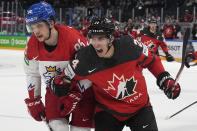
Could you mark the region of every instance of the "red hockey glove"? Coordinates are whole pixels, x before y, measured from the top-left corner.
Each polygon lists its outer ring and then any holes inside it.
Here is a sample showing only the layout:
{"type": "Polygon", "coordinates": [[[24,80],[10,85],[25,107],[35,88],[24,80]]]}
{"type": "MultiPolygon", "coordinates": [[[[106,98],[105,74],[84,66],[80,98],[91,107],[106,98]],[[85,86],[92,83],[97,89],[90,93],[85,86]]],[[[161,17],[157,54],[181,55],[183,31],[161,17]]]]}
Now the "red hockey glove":
{"type": "Polygon", "coordinates": [[[160,88],[161,89],[163,90],[166,95],[169,99],[176,99],[179,95],[181,91],[180,85],[177,83],[174,87],[175,80],[172,78],[171,77],[169,73],[167,72],[162,72],[162,73],[158,75],[157,80],[157,84],[160,88]]]}
{"type": "Polygon", "coordinates": [[[38,98],[31,99],[27,98],[26,100],[25,98],[25,103],[27,104],[28,110],[30,114],[34,119],[38,121],[42,121],[41,116],[44,117],[45,117],[45,110],[44,105],[41,100],[41,97],[36,97],[38,98]]]}
{"type": "Polygon", "coordinates": [[[169,63],[170,62],[174,61],[174,58],[171,54],[167,53],[166,54],[166,59],[169,63]]]}
{"type": "Polygon", "coordinates": [[[64,107],[61,112],[61,116],[66,116],[70,114],[76,107],[78,103],[81,99],[82,95],[81,93],[75,91],[71,91],[71,92],[67,94],[67,95],[60,98],[61,103],[65,106],[64,107]]]}
{"type": "Polygon", "coordinates": [[[195,60],[195,57],[193,53],[191,52],[187,54],[185,58],[185,65],[188,69],[190,67],[189,63],[195,60]]]}
{"type": "Polygon", "coordinates": [[[54,92],[52,93],[58,97],[64,96],[68,95],[67,94],[71,89],[70,90],[71,84],[70,85],[71,81],[70,82],[69,78],[66,77],[65,74],[60,75],[62,76],[53,77],[51,80],[50,85],[51,91],[54,92]]]}

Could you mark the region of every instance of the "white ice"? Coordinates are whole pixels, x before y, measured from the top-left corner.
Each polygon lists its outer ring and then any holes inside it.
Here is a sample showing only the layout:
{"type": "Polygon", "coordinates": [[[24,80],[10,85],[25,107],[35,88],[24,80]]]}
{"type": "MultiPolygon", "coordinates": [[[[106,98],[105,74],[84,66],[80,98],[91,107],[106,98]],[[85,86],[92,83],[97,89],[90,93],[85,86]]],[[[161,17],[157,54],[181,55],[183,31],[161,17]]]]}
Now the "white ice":
{"type": "MultiPolygon", "coordinates": [[[[37,122],[32,119],[28,113],[23,99],[27,97],[27,92],[24,72],[22,62],[23,64],[23,51],[5,50],[0,49],[0,131],[48,131],[47,126],[42,122],[37,122]]],[[[195,101],[197,101],[197,65],[188,69],[184,67],[184,69],[179,80],[182,90],[179,98],[175,100],[169,100],[160,89],[156,86],[156,80],[151,73],[146,70],[144,72],[146,79],[151,102],[155,113],[158,125],[159,131],[197,131],[197,104],[190,107],[179,114],[168,120],[165,120],[165,117],[173,114],[195,101]]],[[[162,61],[167,71],[171,73],[173,77],[175,77],[180,67],[180,63],[173,62],[171,63],[164,61],[162,61]]],[[[129,128],[125,127],[123,131],[129,131],[129,128]]]]}

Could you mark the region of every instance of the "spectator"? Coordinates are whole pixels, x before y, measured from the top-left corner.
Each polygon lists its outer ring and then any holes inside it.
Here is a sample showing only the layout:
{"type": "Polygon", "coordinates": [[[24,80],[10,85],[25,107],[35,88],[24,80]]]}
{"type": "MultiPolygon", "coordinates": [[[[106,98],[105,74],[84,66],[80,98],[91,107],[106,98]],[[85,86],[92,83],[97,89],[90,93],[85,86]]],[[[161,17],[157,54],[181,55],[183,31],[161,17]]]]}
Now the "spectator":
{"type": "Polygon", "coordinates": [[[165,39],[173,39],[175,36],[176,30],[174,26],[172,24],[171,18],[167,18],[166,21],[166,22],[162,30],[164,35],[165,39]]]}
{"type": "Polygon", "coordinates": [[[190,10],[185,10],[185,14],[183,16],[183,21],[186,22],[192,22],[192,16],[189,11],[190,10]]]}

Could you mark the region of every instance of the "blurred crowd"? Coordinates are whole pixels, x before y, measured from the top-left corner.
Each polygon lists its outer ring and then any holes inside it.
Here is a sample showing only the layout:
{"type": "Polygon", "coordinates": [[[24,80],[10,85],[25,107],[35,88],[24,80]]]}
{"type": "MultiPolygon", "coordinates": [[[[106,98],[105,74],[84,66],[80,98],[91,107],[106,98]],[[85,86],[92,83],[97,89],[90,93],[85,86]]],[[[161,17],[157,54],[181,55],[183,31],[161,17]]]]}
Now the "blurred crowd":
{"type": "MultiPolygon", "coordinates": [[[[152,19],[156,19],[153,17],[148,19],[138,18],[139,19],[135,18],[136,19],[129,18],[128,21],[124,22],[120,22],[115,20],[112,18],[109,19],[113,22],[114,22],[116,28],[115,33],[115,37],[119,37],[122,35],[133,35],[133,33],[137,33],[144,29],[145,28],[149,26],[149,20],[152,19]]],[[[182,39],[183,37],[183,33],[181,27],[181,26],[178,20],[173,19],[170,17],[166,18],[164,25],[159,22],[157,22],[157,30],[163,32],[165,39],[182,39]]],[[[83,21],[77,29],[86,37],[87,37],[89,22],[89,20],[85,19],[83,21]]]]}
{"type": "MultiPolygon", "coordinates": [[[[197,18],[197,14],[193,14],[194,8],[197,4],[197,0],[172,0],[174,1],[168,0],[128,0],[93,0],[85,1],[81,2],[80,0],[76,0],[74,4],[75,13],[73,16],[73,20],[72,25],[79,30],[83,34],[87,37],[87,29],[89,25],[91,18],[97,15],[98,10],[101,10],[100,14],[106,14],[105,16],[114,22],[116,28],[115,37],[119,37],[120,35],[131,34],[136,31],[140,32],[139,31],[148,26],[148,20],[153,18],[157,20],[158,29],[164,34],[165,39],[183,39],[183,32],[185,28],[189,26],[192,30],[192,37],[195,41],[197,38],[197,28],[195,23],[197,18]],[[86,13],[80,13],[85,7],[88,9],[86,13]],[[161,18],[161,8],[164,8],[163,18],[161,18]],[[177,8],[174,7],[178,7],[180,10],[178,18],[177,16],[177,8]],[[132,14],[132,9],[134,9],[135,15],[132,14]],[[119,9],[121,9],[121,20],[120,18],[120,14],[119,9]],[[148,9],[148,13],[146,13],[146,9],[148,9]]],[[[61,22],[68,25],[69,23],[65,21],[61,22]]],[[[58,18],[57,21],[58,23],[58,18]]]]}
{"type": "MultiPolygon", "coordinates": [[[[192,37],[195,41],[197,38],[197,26],[196,22],[197,16],[196,14],[197,0],[54,0],[44,0],[52,4],[55,9],[57,17],[56,22],[58,24],[73,26],[86,36],[87,34],[87,29],[89,25],[90,20],[95,16],[104,16],[113,21],[116,27],[116,37],[127,34],[132,34],[132,32],[139,31],[148,26],[148,20],[153,18],[157,20],[158,30],[162,31],[166,39],[182,39],[184,28],[188,27],[192,28],[192,37]],[[70,14],[70,8],[73,11],[70,14]]],[[[34,3],[41,1],[42,0],[2,0],[0,3],[0,11],[3,5],[3,10],[9,11],[13,9],[13,12],[19,12],[17,14],[21,17],[25,17],[24,14],[25,9],[34,3]],[[13,8],[12,6],[11,2],[18,2],[17,11],[16,11],[15,6],[13,8]],[[10,2],[9,6],[8,6],[7,2],[10,2]],[[4,1],[4,6],[2,3],[4,1]]],[[[24,26],[21,25],[21,29],[24,34],[24,26]]]]}
{"type": "MultiPolygon", "coordinates": [[[[183,39],[184,31],[185,28],[189,26],[192,28],[192,38],[193,40],[197,40],[197,24],[195,23],[184,22],[180,22],[180,20],[178,20],[173,16],[167,16],[162,24],[160,21],[160,17],[156,17],[152,15],[151,14],[148,18],[144,18],[140,16],[133,18],[135,19],[130,18],[129,17],[127,21],[121,22],[116,20],[112,17],[108,17],[115,25],[116,28],[115,33],[115,37],[119,37],[122,35],[131,35],[134,33],[139,32],[145,28],[149,26],[149,20],[151,19],[155,19],[157,22],[157,30],[161,31],[163,34],[165,39],[175,39],[179,40],[183,39]]],[[[80,21],[75,23],[78,23],[72,26],[74,27],[80,31],[85,37],[87,37],[88,29],[91,19],[90,17],[81,17],[83,18],[78,20],[80,21]]]]}

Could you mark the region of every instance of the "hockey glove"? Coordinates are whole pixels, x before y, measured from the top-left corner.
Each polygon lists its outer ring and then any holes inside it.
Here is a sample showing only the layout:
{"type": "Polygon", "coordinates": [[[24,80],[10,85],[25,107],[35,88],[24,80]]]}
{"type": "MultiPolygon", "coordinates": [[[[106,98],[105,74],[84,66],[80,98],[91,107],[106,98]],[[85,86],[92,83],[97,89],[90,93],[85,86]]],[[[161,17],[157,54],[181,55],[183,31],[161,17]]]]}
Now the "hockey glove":
{"type": "Polygon", "coordinates": [[[158,75],[157,80],[157,84],[160,88],[160,89],[164,91],[165,95],[170,99],[176,99],[179,95],[181,91],[180,85],[177,83],[174,87],[175,80],[172,78],[171,77],[169,73],[167,72],[162,72],[162,73],[158,75]]]}
{"type": "Polygon", "coordinates": [[[62,117],[69,115],[76,107],[78,103],[81,99],[82,95],[81,93],[74,91],[70,91],[72,92],[69,92],[66,96],[60,97],[60,100],[63,105],[64,105],[63,110],[61,106],[61,108],[62,110],[60,114],[62,115],[60,116],[64,116],[62,117]]]}
{"type": "Polygon", "coordinates": [[[63,74],[60,76],[54,77],[51,79],[50,86],[51,90],[57,97],[66,96],[67,94],[70,90],[71,84],[70,85],[71,81],[63,74]]]}
{"type": "Polygon", "coordinates": [[[36,97],[38,98],[30,99],[29,98],[25,99],[25,103],[27,104],[28,110],[28,111],[33,118],[37,121],[42,121],[41,116],[44,117],[45,117],[45,109],[44,105],[41,100],[41,97],[36,97]]]}
{"type": "Polygon", "coordinates": [[[191,52],[187,54],[185,58],[185,65],[188,69],[190,67],[189,63],[195,60],[195,57],[193,53],[191,52]]]}
{"type": "Polygon", "coordinates": [[[174,61],[174,58],[171,54],[167,53],[166,54],[166,59],[169,63],[170,62],[174,61]]]}

